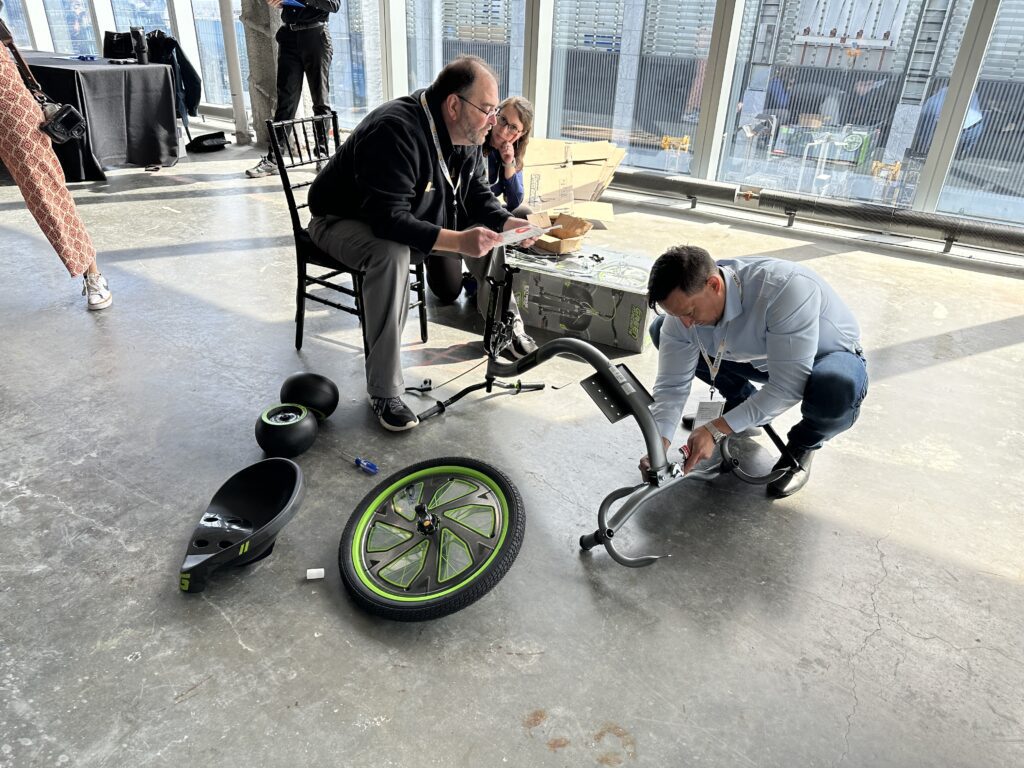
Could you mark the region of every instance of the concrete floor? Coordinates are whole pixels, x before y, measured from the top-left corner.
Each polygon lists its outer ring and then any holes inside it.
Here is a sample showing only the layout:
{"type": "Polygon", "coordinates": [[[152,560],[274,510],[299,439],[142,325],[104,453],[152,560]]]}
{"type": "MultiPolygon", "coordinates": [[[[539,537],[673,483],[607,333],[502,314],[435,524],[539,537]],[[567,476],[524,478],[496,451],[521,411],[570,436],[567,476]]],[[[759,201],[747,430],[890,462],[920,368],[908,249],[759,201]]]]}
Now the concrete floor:
{"type": "MultiPolygon", "coordinates": [[[[612,489],[634,483],[642,443],[635,425],[607,423],[579,386],[484,401],[474,396],[407,435],[384,434],[365,405],[358,329],[352,317],[312,307],[303,352],[293,350],[293,250],[278,179],[243,180],[255,153],[234,149],[152,174],[129,170],[74,189],[116,297],[112,310],[87,314],[77,283],[69,281],[9,183],[0,186],[0,260],[4,273],[0,344],[0,766],[761,766],[1019,766],[1024,764],[1024,518],[1022,374],[1024,370],[1024,284],[1017,272],[772,225],[753,226],[694,212],[670,217],[619,205],[614,230],[593,233],[591,241],[653,257],[671,243],[701,243],[719,257],[762,253],[804,262],[830,279],[861,319],[873,383],[859,423],[821,452],[806,490],[777,503],[732,478],[681,484],[638,515],[621,536],[626,551],[673,555],[646,570],[623,569],[602,550],[580,555],[576,539],[594,528],[599,501],[612,489]],[[336,548],[349,513],[377,482],[340,459],[341,450],[375,460],[387,474],[419,460],[454,454],[486,459],[512,476],[526,501],[528,530],[518,561],[494,591],[468,609],[439,621],[407,625],[370,618],[351,604],[340,583],[336,548]],[[220,572],[199,596],[179,593],[177,574],[191,531],[215,490],[235,471],[262,458],[252,426],[287,374],[302,368],[327,374],[342,387],[342,403],[301,463],[307,497],[270,557],[247,569],[220,572]],[[325,567],[324,581],[306,582],[306,568],[325,567]]],[[[431,308],[430,342],[421,345],[410,323],[406,349],[407,383],[448,380],[478,360],[478,323],[466,306],[431,308]]],[[[584,364],[560,358],[537,369],[535,378],[567,386],[590,374],[584,364]]],[[[620,356],[649,385],[654,378],[656,355],[620,356]]],[[[752,455],[765,468],[773,459],[766,445],[752,455]]]]}

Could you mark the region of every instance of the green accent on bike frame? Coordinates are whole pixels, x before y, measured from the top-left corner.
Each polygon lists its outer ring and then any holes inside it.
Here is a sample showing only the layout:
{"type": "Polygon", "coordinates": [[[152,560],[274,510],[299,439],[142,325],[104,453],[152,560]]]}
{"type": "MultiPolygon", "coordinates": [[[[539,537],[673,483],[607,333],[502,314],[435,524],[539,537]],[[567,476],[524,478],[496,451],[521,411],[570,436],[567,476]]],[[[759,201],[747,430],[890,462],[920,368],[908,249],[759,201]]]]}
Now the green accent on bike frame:
{"type": "Polygon", "coordinates": [[[441,536],[438,563],[438,582],[448,581],[462,573],[472,565],[472,558],[468,545],[455,534],[444,528],[441,536]]]}
{"type": "Polygon", "coordinates": [[[371,552],[381,552],[389,550],[413,537],[411,532],[383,522],[375,522],[370,531],[367,543],[367,550],[371,552]]]}
{"type": "Polygon", "coordinates": [[[379,571],[381,578],[390,583],[405,590],[417,578],[424,568],[427,550],[429,546],[429,540],[424,540],[397,558],[379,571]]]}
{"type": "Polygon", "coordinates": [[[493,508],[481,505],[469,505],[444,512],[444,517],[451,519],[472,531],[482,536],[489,537],[493,536],[496,523],[493,508]]]}
{"type": "Polygon", "coordinates": [[[483,571],[498,554],[508,531],[508,503],[504,494],[494,481],[479,471],[465,467],[447,465],[422,469],[410,477],[404,478],[385,488],[371,503],[358,523],[353,536],[351,555],[353,567],[361,583],[377,595],[390,600],[412,603],[433,600],[452,593],[465,585],[463,581],[433,595],[418,596],[408,596],[389,594],[372,582],[361,559],[360,544],[367,525],[380,505],[393,496],[400,488],[417,479],[456,472],[468,477],[474,478],[493,492],[501,508],[503,523],[499,538],[491,554],[477,572],[483,571]]]}
{"type": "Polygon", "coordinates": [[[467,495],[477,487],[462,480],[457,479],[448,482],[436,491],[427,508],[433,509],[444,504],[450,503],[459,499],[467,495]]]}
{"type": "Polygon", "coordinates": [[[300,409],[300,419],[308,415],[309,411],[306,407],[298,404],[287,403],[283,404],[279,403],[269,407],[261,414],[261,420],[266,423],[272,426],[281,426],[269,421],[267,417],[270,412],[281,407],[285,406],[300,409]]]}
{"type": "Polygon", "coordinates": [[[400,493],[395,494],[392,500],[393,509],[396,513],[410,522],[414,521],[416,517],[415,506],[421,502],[424,484],[420,482],[410,488],[415,489],[414,495],[409,493],[410,487],[400,493]]]}

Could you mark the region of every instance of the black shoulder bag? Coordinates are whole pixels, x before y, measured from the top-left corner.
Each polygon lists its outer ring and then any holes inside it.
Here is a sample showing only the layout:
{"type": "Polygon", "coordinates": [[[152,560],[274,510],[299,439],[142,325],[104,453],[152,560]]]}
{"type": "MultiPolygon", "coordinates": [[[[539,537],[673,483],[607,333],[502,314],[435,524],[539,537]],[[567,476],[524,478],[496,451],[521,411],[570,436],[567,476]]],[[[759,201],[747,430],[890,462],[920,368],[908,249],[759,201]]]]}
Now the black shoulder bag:
{"type": "Polygon", "coordinates": [[[49,135],[54,143],[62,144],[72,139],[79,139],[84,136],[87,128],[86,120],[74,106],[65,104],[57,104],[47,97],[18,50],[13,40],[13,35],[0,18],[0,40],[11,52],[23,81],[35,100],[40,104],[44,118],[39,127],[44,132],[49,135]]]}

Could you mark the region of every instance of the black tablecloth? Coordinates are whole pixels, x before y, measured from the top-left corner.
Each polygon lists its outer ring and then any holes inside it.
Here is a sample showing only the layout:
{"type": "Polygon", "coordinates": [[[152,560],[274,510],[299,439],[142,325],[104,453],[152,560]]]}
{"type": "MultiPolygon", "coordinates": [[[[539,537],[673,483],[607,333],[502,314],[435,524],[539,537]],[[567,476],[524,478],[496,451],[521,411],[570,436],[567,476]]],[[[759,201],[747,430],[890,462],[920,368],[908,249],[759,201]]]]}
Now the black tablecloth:
{"type": "Polygon", "coordinates": [[[88,132],[82,141],[71,141],[54,147],[68,181],[105,180],[104,170],[122,166],[172,165],[177,161],[178,151],[173,82],[170,67],[162,64],[140,65],[110,65],[104,60],[80,61],[54,54],[26,52],[24,56],[33,73],[48,96],[55,101],[74,105],[88,121],[88,132]]]}

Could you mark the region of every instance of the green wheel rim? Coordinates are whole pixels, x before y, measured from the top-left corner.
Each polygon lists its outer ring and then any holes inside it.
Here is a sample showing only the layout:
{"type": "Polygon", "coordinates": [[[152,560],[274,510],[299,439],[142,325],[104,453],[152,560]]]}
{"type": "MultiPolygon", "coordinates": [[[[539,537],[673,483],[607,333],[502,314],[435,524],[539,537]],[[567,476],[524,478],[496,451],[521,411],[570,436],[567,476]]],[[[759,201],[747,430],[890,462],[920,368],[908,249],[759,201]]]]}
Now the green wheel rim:
{"type": "Polygon", "coordinates": [[[474,469],[453,464],[426,468],[401,478],[384,489],[370,503],[358,521],[351,543],[351,561],[356,577],[367,589],[388,600],[406,603],[420,603],[436,600],[462,589],[484,574],[500,552],[509,528],[509,506],[504,493],[493,479],[474,469]],[[437,518],[437,531],[428,535],[418,530],[414,506],[421,503],[437,518]]]}

